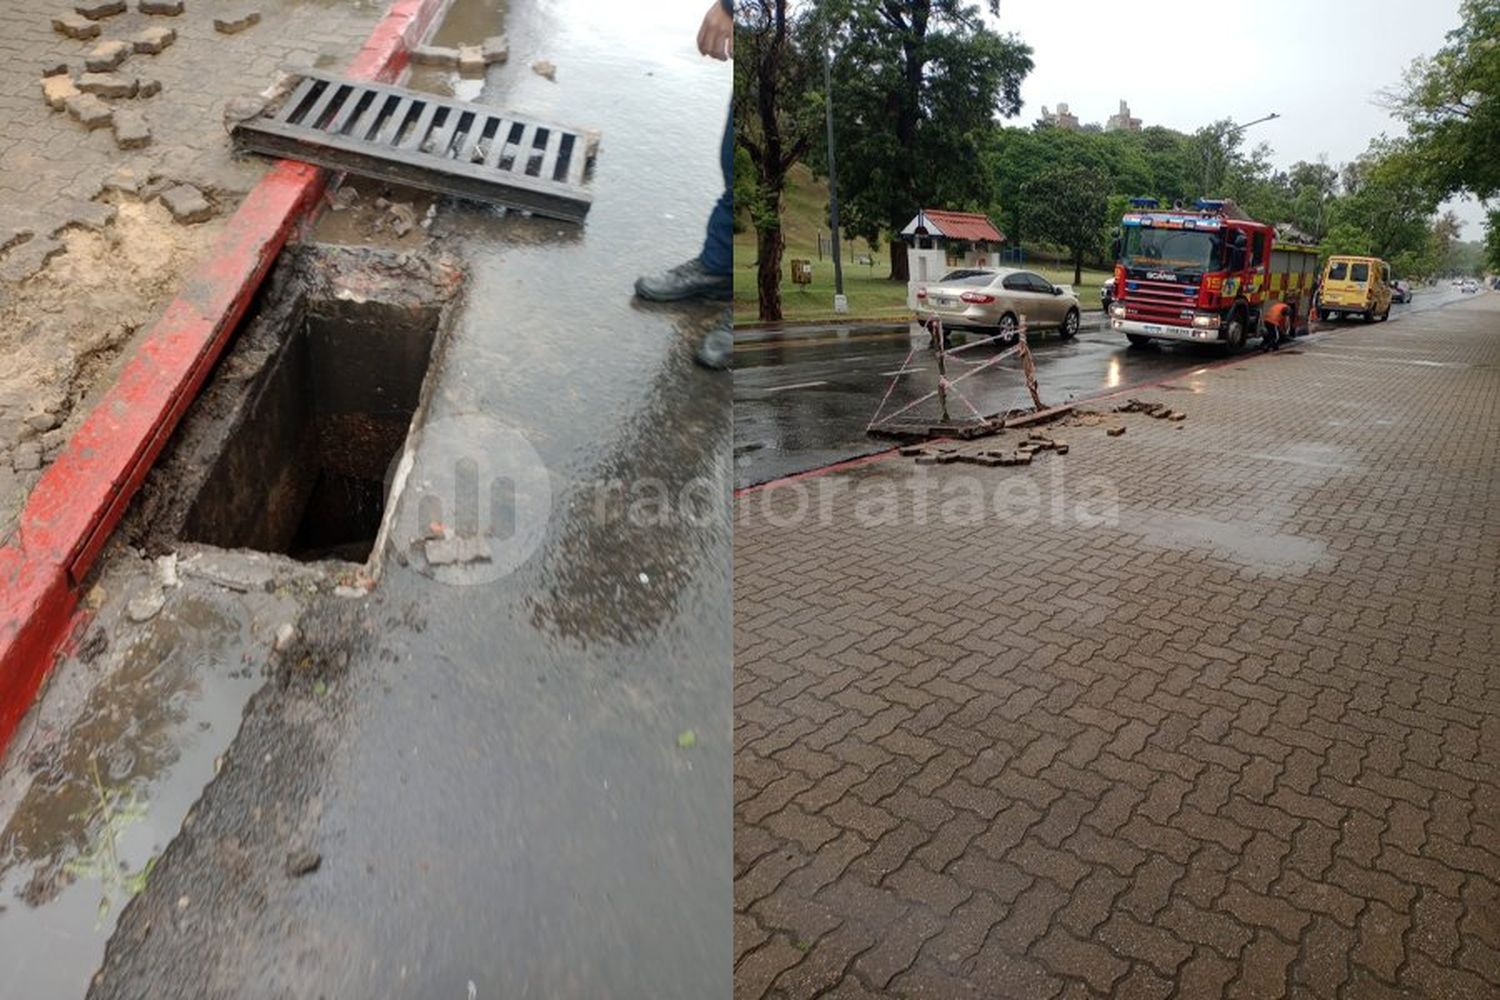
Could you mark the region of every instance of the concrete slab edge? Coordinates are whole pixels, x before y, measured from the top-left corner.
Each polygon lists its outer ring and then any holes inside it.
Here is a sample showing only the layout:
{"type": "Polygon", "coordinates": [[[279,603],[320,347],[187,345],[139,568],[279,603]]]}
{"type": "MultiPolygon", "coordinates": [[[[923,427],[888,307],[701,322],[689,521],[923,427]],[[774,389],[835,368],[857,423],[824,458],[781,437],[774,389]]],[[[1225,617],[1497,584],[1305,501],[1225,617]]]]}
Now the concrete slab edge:
{"type": "MultiPolygon", "coordinates": [[[[81,585],[150,468],[200,388],[289,235],[317,208],[327,174],[322,169],[284,160],[276,164],[243,201],[203,263],[189,277],[125,367],[40,479],[19,515],[14,535],[0,547],[0,758],[75,623],[81,585]]],[[[452,0],[396,0],[345,71],[352,78],[391,81],[405,69],[410,53],[442,15],[452,0]]]]}

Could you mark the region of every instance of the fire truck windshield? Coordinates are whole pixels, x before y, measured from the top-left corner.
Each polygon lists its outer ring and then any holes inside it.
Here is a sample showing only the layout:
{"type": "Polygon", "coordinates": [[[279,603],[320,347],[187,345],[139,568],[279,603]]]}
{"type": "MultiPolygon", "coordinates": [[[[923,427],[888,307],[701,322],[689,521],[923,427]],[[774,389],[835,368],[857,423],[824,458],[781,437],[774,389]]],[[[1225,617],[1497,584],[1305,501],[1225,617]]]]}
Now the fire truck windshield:
{"type": "Polygon", "coordinates": [[[1162,229],[1135,226],[1126,226],[1120,262],[1127,267],[1143,267],[1163,270],[1204,272],[1218,267],[1221,260],[1222,239],[1220,234],[1194,230],[1162,229]]]}

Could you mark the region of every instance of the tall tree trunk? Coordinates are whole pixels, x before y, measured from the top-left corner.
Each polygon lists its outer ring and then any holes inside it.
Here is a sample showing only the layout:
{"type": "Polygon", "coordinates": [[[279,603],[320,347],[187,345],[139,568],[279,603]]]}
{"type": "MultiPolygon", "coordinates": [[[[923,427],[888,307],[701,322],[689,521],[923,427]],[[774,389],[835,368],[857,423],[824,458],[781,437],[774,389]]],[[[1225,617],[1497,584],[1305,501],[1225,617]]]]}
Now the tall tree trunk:
{"type": "Polygon", "coordinates": [[[763,226],[757,225],[757,236],[758,270],[757,277],[759,320],[766,322],[775,322],[783,319],[780,290],[781,278],[781,266],[785,243],[784,233],[780,225],[780,195],[778,191],[774,196],[775,202],[775,213],[770,215],[770,222],[763,226]]]}
{"type": "Polygon", "coordinates": [[[1083,258],[1083,250],[1079,248],[1074,251],[1074,269],[1073,284],[1075,292],[1081,283],[1081,273],[1083,258]]]}
{"type": "Polygon", "coordinates": [[[904,282],[908,281],[910,273],[907,245],[903,240],[897,238],[889,241],[890,261],[890,271],[889,280],[904,282]]]}

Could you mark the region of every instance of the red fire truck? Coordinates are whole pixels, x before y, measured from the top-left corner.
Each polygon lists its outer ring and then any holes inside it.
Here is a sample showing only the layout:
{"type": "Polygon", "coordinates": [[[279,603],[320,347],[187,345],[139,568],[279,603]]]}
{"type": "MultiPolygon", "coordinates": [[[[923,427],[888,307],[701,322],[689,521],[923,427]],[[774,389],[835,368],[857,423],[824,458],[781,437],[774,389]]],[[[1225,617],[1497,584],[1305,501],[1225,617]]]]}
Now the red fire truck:
{"type": "Polygon", "coordinates": [[[1116,252],[1114,300],[1109,311],[1110,327],[1125,334],[1132,345],[1141,346],[1160,340],[1218,344],[1231,352],[1240,350],[1248,340],[1264,334],[1262,318],[1274,301],[1286,302],[1291,310],[1291,331],[1306,332],[1318,271],[1317,247],[1277,241],[1274,227],[1245,218],[1230,202],[1199,200],[1195,209],[1159,209],[1156,199],[1132,199],[1133,210],[1123,217],[1116,252]]]}

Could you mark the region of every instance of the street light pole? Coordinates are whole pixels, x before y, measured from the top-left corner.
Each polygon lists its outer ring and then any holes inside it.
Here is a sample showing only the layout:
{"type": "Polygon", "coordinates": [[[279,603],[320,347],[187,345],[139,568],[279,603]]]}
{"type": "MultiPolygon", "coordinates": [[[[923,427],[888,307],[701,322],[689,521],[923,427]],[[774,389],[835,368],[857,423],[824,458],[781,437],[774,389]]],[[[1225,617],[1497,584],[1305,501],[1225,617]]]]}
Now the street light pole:
{"type": "Polygon", "coordinates": [[[844,294],[841,255],[840,221],[839,216],[831,75],[831,48],[825,39],[825,60],[824,71],[828,166],[830,201],[830,218],[832,233],[832,253],[835,277],[834,311],[838,313],[847,312],[847,301],[844,294]]]}
{"type": "MultiPolygon", "coordinates": [[[[1280,114],[1273,112],[1265,116],[1240,125],[1233,125],[1214,134],[1216,140],[1221,141],[1252,126],[1279,118],[1280,114]]],[[[1208,190],[1212,180],[1211,176],[1212,156],[1205,150],[1204,198],[1212,197],[1213,193],[1208,190]]]]}

